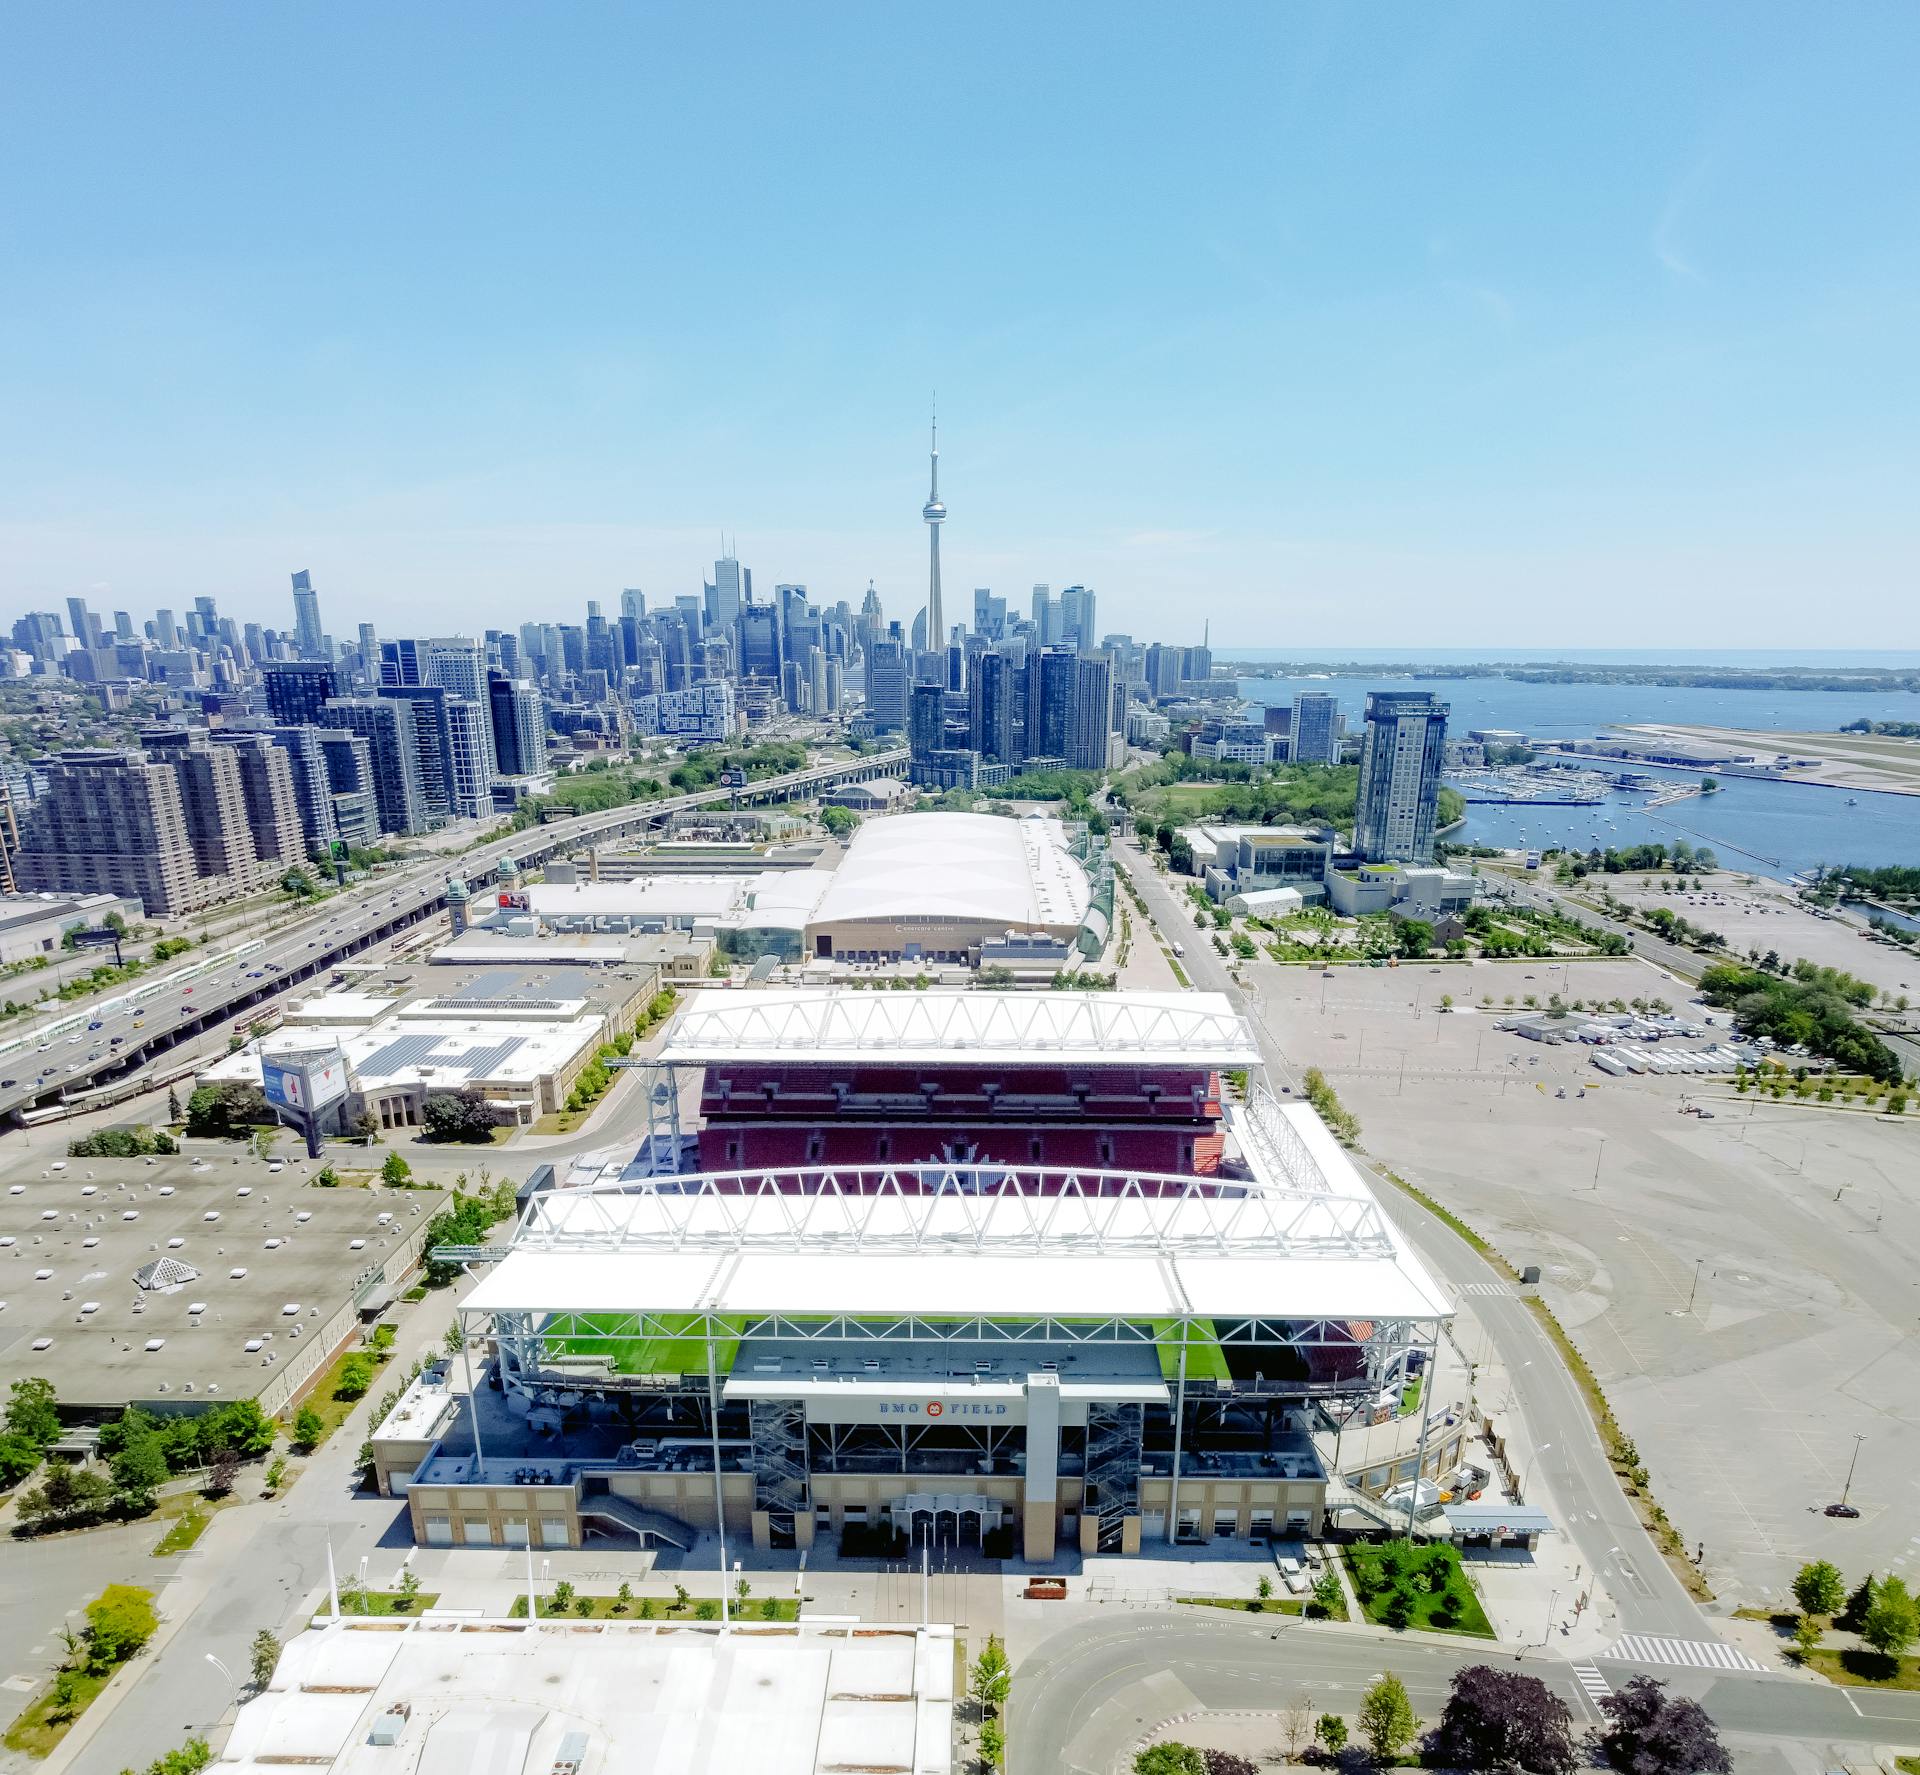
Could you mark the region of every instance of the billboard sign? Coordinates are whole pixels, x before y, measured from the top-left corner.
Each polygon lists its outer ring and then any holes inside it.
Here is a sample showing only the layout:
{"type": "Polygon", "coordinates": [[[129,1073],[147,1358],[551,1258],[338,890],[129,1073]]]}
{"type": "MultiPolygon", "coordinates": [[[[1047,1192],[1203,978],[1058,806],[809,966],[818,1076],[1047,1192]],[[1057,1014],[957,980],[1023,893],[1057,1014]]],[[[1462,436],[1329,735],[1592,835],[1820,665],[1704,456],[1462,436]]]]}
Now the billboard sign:
{"type": "Polygon", "coordinates": [[[263,1090],[269,1104],[305,1114],[320,1111],[346,1096],[347,1076],[344,1057],[337,1049],[320,1052],[290,1053],[262,1056],[263,1090]]]}
{"type": "Polygon", "coordinates": [[[509,891],[500,891],[497,896],[498,908],[511,910],[526,911],[530,909],[530,895],[525,891],[509,891]]]}
{"type": "Polygon", "coordinates": [[[111,929],[78,929],[70,933],[76,946],[87,948],[113,946],[121,941],[120,934],[111,929]]]}

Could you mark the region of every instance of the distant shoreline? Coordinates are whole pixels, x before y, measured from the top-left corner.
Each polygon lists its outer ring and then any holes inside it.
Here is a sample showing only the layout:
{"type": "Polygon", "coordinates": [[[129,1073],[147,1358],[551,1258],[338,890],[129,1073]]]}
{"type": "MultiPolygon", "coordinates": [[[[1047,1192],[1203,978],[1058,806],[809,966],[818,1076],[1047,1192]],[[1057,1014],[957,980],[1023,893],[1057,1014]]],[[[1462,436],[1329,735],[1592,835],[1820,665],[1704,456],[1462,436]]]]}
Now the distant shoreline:
{"type": "Polygon", "coordinates": [[[1394,678],[1422,681],[1501,679],[1519,683],[1633,685],[1712,690],[1761,690],[1920,693],[1920,667],[1720,667],[1661,664],[1613,665],[1561,660],[1452,662],[1408,661],[1371,662],[1348,660],[1250,661],[1219,658],[1215,664],[1247,680],[1394,678]]]}

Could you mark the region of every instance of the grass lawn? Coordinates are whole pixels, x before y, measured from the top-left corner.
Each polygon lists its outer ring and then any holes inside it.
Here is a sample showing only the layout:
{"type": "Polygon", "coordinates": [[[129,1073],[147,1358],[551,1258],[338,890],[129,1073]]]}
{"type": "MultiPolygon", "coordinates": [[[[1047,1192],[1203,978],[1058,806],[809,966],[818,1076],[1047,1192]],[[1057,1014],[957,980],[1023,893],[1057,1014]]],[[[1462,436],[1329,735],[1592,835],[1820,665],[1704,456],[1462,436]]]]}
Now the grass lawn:
{"type": "Polygon", "coordinates": [[[1796,1612],[1760,1607],[1742,1607],[1733,1611],[1734,1618],[1748,1621],[1765,1622],[1779,1632],[1786,1634],[1793,1633],[1798,1624],[1799,1616],[1796,1612]]]}
{"type": "Polygon", "coordinates": [[[1895,1659],[1862,1647],[1847,1648],[1816,1648],[1806,1658],[1807,1666],[1842,1686],[1867,1686],[1905,1690],[1920,1690],[1920,1658],[1907,1656],[1895,1659]]]}
{"type": "Polygon", "coordinates": [[[1251,1613],[1299,1616],[1304,1614],[1306,1605],[1303,1599],[1291,1597],[1255,1598],[1251,1599],[1197,1596],[1180,1596],[1175,1599],[1180,1604],[1251,1613]]]}
{"type": "Polygon", "coordinates": [[[4,1747],[37,1759],[46,1757],[60,1742],[74,1723],[98,1695],[112,1675],[111,1671],[98,1674],[78,1673],[72,1700],[64,1708],[56,1700],[51,1683],[13,1720],[4,1737],[4,1747]]]}
{"type": "MultiPolygon", "coordinates": [[[[547,1336],[546,1345],[549,1359],[557,1355],[609,1357],[617,1374],[659,1374],[704,1373],[707,1366],[706,1343],[700,1336],[683,1335],[648,1338],[611,1335],[626,1315],[581,1313],[568,1316],[577,1327],[588,1328],[573,1336],[547,1336]]],[[[738,1352],[738,1336],[714,1340],[714,1359],[719,1374],[729,1373],[738,1352]]],[[[691,1329],[699,1323],[695,1315],[658,1314],[655,1318],[666,1327],[691,1329]]],[[[725,1322],[737,1333],[745,1320],[733,1319],[725,1322]]]]}
{"type": "Polygon", "coordinates": [[[1418,1408],[1422,1391],[1422,1381],[1417,1379],[1408,1383],[1403,1389],[1400,1406],[1401,1415],[1410,1414],[1418,1408]]]}
{"type": "MultiPolygon", "coordinates": [[[[576,1594],[564,1614],[554,1606],[551,1594],[540,1597],[540,1618],[619,1619],[642,1621],[719,1620],[719,1600],[712,1597],[690,1597],[684,1608],[671,1598],[637,1596],[622,1608],[616,1596],[576,1594]],[[703,1604],[709,1611],[704,1617],[700,1612],[703,1604]],[[583,1602],[589,1606],[584,1613],[580,1606],[583,1602]]],[[[749,1595],[743,1608],[732,1604],[734,1619],[746,1622],[791,1622],[798,1619],[799,1599],[790,1596],[777,1598],[749,1595]]],[[[526,1618],[526,1597],[516,1596],[510,1614],[512,1618],[526,1618]]]]}
{"type": "MultiPolygon", "coordinates": [[[[1217,1341],[1189,1342],[1187,1346],[1187,1375],[1190,1380],[1224,1380],[1232,1378],[1225,1356],[1217,1341]]],[[[1175,1332],[1175,1322],[1171,1320],[1155,1320],[1153,1324],[1157,1342],[1157,1351],[1164,1379],[1174,1379],[1179,1373],[1179,1350],[1177,1345],[1169,1342],[1175,1332]]]]}
{"type": "Polygon", "coordinates": [[[186,1510],[179,1514],[152,1550],[153,1557],[162,1557],[187,1551],[195,1545],[211,1520],[212,1511],[201,1506],[186,1510]]]}
{"type": "Polygon", "coordinates": [[[410,1601],[399,1591],[348,1592],[342,1589],[342,1615],[384,1617],[417,1614],[436,1605],[440,1593],[418,1592],[410,1601]]]}
{"type": "MultiPolygon", "coordinates": [[[[283,1414],[283,1427],[289,1429],[299,1410],[309,1406],[322,1418],[324,1430],[313,1446],[318,1447],[341,1425],[366,1394],[352,1399],[338,1398],[336,1394],[344,1365],[353,1355],[370,1354],[375,1358],[375,1385],[392,1352],[349,1348],[325,1371],[307,1394],[291,1403],[283,1414]]],[[[376,1389],[370,1385],[368,1393],[376,1389]]]]}
{"type": "Polygon", "coordinates": [[[1367,1619],[1386,1625],[1388,1608],[1396,1589],[1406,1596],[1412,1608],[1406,1626],[1491,1639],[1495,1636],[1478,1598],[1462,1568],[1457,1551],[1445,1545],[1409,1550],[1406,1543],[1391,1543],[1401,1560],[1401,1575],[1397,1586],[1382,1569],[1389,1547],[1358,1543],[1345,1549],[1345,1559],[1367,1619]],[[1447,1568],[1448,1580],[1445,1590],[1437,1594],[1426,1589],[1427,1574],[1437,1565],[1447,1568]],[[1443,1601],[1450,1596],[1457,1600],[1457,1611],[1449,1617],[1443,1611],[1443,1601]]]}
{"type": "Polygon", "coordinates": [[[573,1132],[605,1102],[607,1093],[603,1093],[590,1104],[578,1110],[565,1109],[545,1114],[535,1120],[529,1132],[538,1135],[564,1134],[573,1132]]]}

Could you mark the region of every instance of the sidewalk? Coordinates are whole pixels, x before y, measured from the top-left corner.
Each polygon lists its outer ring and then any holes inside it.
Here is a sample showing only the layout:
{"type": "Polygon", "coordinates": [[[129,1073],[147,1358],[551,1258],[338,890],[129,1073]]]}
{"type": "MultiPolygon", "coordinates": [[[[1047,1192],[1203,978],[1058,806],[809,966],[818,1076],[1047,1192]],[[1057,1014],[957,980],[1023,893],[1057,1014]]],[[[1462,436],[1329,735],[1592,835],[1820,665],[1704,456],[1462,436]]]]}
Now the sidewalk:
{"type": "MultiPolygon", "coordinates": [[[[371,1390],[314,1456],[293,1463],[293,1481],[271,1500],[254,1497],[217,1513],[198,1544],[155,1597],[161,1624],[145,1650],[116,1674],[53,1752],[38,1767],[38,1775],[63,1775],[100,1739],[113,1747],[85,1767],[141,1766],[185,1736],[178,1723],[209,1679],[205,1664],[211,1652],[244,1683],[247,1644],[259,1626],[269,1626],[284,1639],[303,1625],[326,1586],[306,1583],[297,1539],[311,1539],[314,1526],[338,1538],[342,1579],[357,1570],[354,1537],[375,1539],[399,1506],[395,1501],[362,1499],[352,1489],[357,1454],[379,1395],[410,1366],[415,1356],[435,1351],[453,1305],[470,1280],[423,1300],[403,1321],[394,1354],[371,1390]],[[231,1592],[238,1587],[252,1603],[251,1614],[236,1621],[231,1592]]],[[[257,1492],[260,1467],[248,1466],[240,1483],[257,1492]]],[[[160,1578],[159,1569],[128,1574],[135,1583],[160,1578]]]]}

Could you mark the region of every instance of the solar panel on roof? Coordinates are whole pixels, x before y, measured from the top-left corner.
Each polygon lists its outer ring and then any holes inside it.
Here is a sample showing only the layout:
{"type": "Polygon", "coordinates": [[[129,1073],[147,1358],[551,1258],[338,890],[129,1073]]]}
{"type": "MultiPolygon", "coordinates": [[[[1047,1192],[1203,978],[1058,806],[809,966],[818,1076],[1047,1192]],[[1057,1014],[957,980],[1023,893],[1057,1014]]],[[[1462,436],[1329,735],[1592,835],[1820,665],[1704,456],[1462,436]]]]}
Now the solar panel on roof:
{"type": "Polygon", "coordinates": [[[391,1075],[401,1070],[414,1067],[445,1068],[481,1077],[495,1070],[525,1044],[524,1036],[507,1037],[483,1046],[463,1048],[442,1034],[416,1034],[395,1038],[368,1056],[356,1070],[367,1076],[391,1075]]]}

